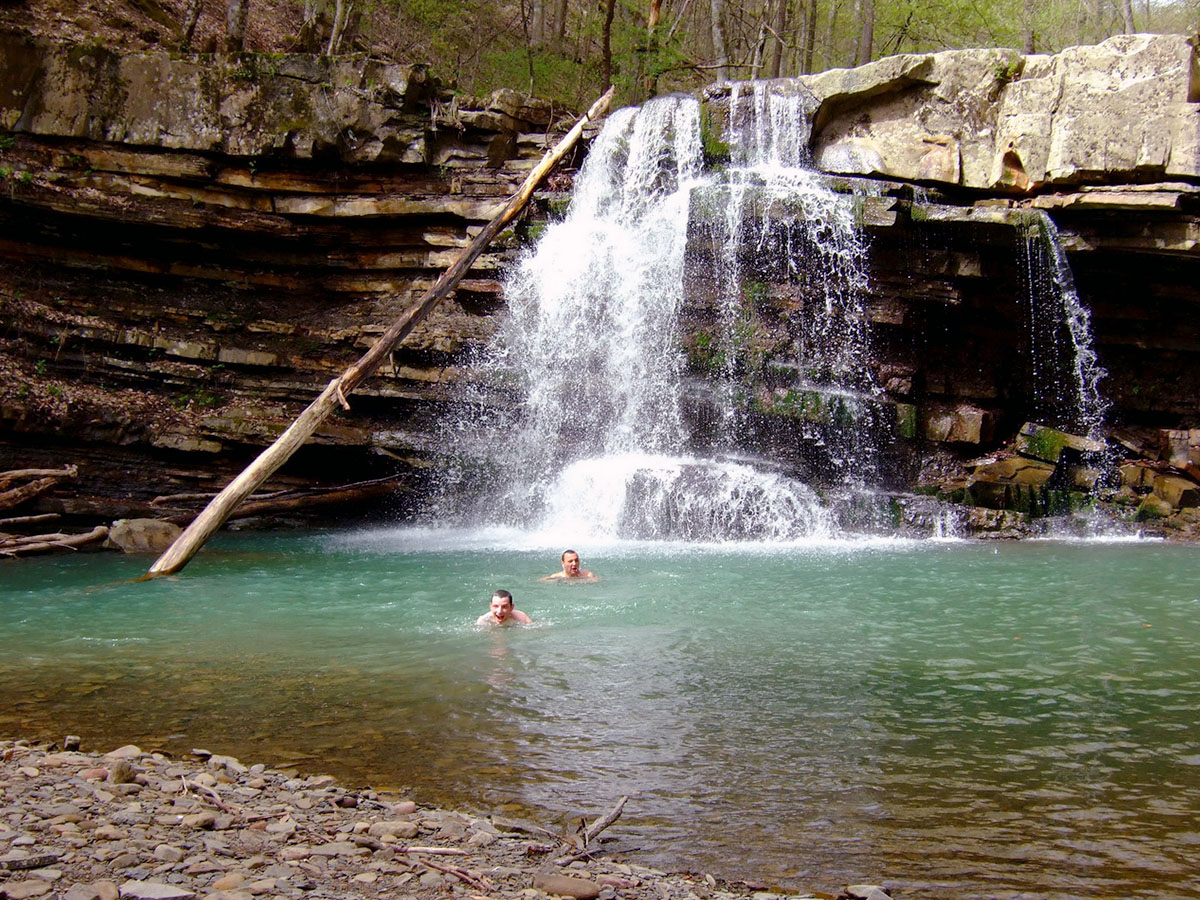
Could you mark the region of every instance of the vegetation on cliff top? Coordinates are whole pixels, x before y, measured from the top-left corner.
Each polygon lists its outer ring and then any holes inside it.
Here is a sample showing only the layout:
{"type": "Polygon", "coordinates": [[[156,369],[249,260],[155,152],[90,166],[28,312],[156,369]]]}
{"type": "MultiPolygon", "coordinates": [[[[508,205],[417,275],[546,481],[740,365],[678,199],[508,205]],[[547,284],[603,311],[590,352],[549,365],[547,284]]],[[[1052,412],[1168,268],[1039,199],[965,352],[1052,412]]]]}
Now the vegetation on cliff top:
{"type": "Polygon", "coordinates": [[[0,30],[40,33],[59,39],[133,49],[245,50],[255,52],[357,52],[428,65],[440,80],[464,93],[481,94],[507,86],[580,108],[612,82],[619,86],[618,102],[635,102],[660,92],[691,89],[717,80],[787,76],[864,63],[885,55],[979,46],[1011,47],[1026,52],[1055,52],[1069,45],[1092,43],[1122,32],[1193,32],[1200,17],[1200,0],[946,0],[932,5],[912,0],[661,0],[429,0],[0,0],[0,30]]]}

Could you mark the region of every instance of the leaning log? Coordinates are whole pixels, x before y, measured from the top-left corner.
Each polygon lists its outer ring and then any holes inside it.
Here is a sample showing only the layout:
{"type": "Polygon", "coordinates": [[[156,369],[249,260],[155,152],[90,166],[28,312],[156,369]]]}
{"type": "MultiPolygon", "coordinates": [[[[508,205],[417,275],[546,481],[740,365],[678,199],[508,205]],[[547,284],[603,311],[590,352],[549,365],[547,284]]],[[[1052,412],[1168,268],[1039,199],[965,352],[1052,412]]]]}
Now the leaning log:
{"type": "Polygon", "coordinates": [[[453,290],[488,244],[524,207],[542,180],[575,145],[587,123],[606,113],[615,89],[611,87],[575,124],[565,137],[545,154],[498,216],[491,220],[428,292],[391,324],[367,352],[328,386],[275,442],[262,453],[213,500],[148,570],[149,577],[172,574],[185,566],[210,536],[220,529],[235,508],[294,454],[339,405],[349,408],[345,398],[359,383],[374,373],[390,352],[453,290]]]}

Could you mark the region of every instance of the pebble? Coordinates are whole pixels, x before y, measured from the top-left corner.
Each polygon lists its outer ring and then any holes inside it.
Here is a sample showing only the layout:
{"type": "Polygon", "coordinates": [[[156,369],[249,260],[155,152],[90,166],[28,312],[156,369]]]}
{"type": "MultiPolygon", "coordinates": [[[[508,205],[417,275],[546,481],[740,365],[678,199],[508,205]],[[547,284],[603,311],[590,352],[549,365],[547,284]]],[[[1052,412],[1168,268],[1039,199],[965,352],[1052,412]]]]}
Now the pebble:
{"type": "Polygon", "coordinates": [[[52,885],[39,879],[30,879],[14,882],[9,882],[3,885],[3,891],[8,900],[28,900],[28,898],[38,897],[51,891],[52,885]]]}
{"type": "Polygon", "coordinates": [[[546,893],[583,900],[592,900],[600,894],[600,886],[594,882],[586,879],[549,873],[539,873],[534,876],[533,886],[537,889],[546,893]]]}

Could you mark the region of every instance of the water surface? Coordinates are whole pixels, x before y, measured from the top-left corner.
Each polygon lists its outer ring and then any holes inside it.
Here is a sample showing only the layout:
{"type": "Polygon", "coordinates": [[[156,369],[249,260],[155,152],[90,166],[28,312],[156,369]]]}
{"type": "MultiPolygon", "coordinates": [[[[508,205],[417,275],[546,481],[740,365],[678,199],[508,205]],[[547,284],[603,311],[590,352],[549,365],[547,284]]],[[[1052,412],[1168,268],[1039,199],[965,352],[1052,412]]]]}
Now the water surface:
{"type": "Polygon", "coordinates": [[[595,584],[543,584],[535,579],[556,569],[557,547],[535,546],[538,537],[386,530],[348,534],[220,538],[178,576],[132,584],[149,561],[109,555],[58,557],[5,564],[0,592],[0,735],[55,738],[72,731],[100,751],[128,741],[181,753],[200,745],[252,761],[335,773],[352,784],[411,787],[420,801],[531,814],[555,828],[569,815],[602,813],[623,793],[632,798],[616,834],[638,861],[822,891],[861,881],[883,881],[935,897],[1200,897],[1194,866],[1200,843],[1200,556],[1195,548],[1147,543],[818,542],[805,545],[732,547],[623,543],[576,548],[603,580],[595,584]],[[535,626],[482,632],[472,625],[496,587],[510,589],[535,626]]]}

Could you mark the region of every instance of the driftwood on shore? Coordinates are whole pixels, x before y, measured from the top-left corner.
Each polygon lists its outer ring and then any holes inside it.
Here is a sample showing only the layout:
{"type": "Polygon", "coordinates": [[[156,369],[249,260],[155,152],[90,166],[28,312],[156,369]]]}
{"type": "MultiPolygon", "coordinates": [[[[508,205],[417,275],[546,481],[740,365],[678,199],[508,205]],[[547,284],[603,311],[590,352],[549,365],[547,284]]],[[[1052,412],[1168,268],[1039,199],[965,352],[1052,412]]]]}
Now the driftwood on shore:
{"type": "MultiPolygon", "coordinates": [[[[97,526],[85,533],[73,534],[59,532],[30,535],[17,535],[9,533],[4,529],[23,528],[58,520],[56,512],[8,517],[0,520],[0,558],[12,558],[57,550],[72,550],[103,540],[108,534],[107,526],[97,526]]],[[[63,479],[78,477],[78,468],[72,464],[59,469],[19,469],[0,472],[0,510],[12,509],[45,493],[57,486],[63,479]]]]}
{"type": "Polygon", "coordinates": [[[489,222],[429,291],[397,318],[362,357],[328,385],[283,434],[223,490],[149,569],[149,576],[172,574],[185,566],[212,534],[219,530],[235,508],[296,452],[339,405],[349,409],[346,397],[359,383],[373,374],[395,346],[409,334],[456,286],[493,238],[519,214],[543,179],[575,145],[587,124],[607,112],[615,88],[610,88],[542,159],[498,215],[489,222]]]}
{"type": "Polygon", "coordinates": [[[68,534],[62,533],[44,534],[22,537],[7,535],[0,535],[0,557],[14,557],[65,549],[74,549],[101,541],[108,536],[109,530],[107,526],[100,525],[88,532],[80,534],[68,534]]]}
{"type": "Polygon", "coordinates": [[[60,469],[23,469],[0,472],[0,510],[11,509],[51,490],[64,478],[75,478],[78,473],[77,466],[70,465],[60,469]],[[21,481],[27,482],[16,487],[9,486],[21,481]]]}

